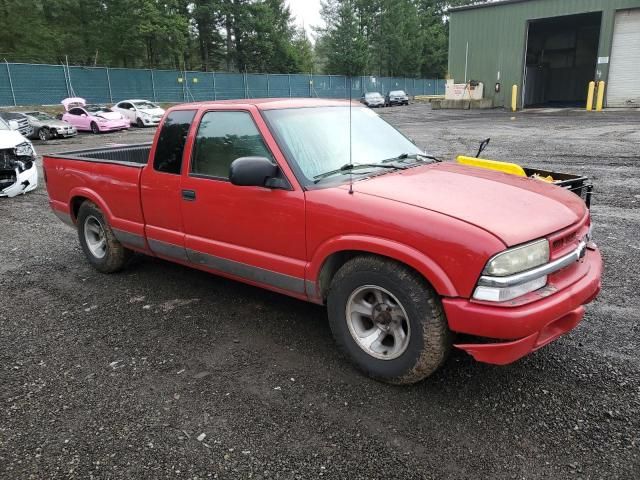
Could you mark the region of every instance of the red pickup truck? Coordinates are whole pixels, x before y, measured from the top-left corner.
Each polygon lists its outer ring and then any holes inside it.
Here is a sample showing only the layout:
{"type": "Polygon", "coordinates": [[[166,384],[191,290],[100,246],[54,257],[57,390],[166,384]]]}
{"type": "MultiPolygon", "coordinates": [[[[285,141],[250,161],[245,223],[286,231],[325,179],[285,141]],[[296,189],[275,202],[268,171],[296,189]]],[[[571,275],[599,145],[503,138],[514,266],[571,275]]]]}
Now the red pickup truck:
{"type": "Polygon", "coordinates": [[[430,375],[444,362],[452,344],[484,362],[507,365],[573,329],[583,318],[585,305],[595,298],[601,287],[602,260],[592,239],[589,210],[579,195],[545,182],[447,162],[438,162],[370,110],[340,101],[309,99],[267,99],[185,104],[168,110],[151,144],[115,147],[44,156],[44,168],[51,208],[60,219],[77,229],[81,245],[91,265],[105,274],[123,269],[133,251],[151,255],[327,306],[331,329],[340,348],[368,375],[392,383],[411,383],[430,375]]]}

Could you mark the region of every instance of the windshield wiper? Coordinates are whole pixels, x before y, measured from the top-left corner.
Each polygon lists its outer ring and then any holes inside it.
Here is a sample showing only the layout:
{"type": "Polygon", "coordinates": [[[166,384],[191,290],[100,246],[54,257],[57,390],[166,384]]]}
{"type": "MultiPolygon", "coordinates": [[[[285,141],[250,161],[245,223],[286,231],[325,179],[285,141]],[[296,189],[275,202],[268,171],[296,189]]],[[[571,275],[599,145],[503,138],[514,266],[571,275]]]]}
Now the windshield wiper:
{"type": "Polygon", "coordinates": [[[415,159],[419,161],[424,161],[424,159],[432,160],[436,162],[441,162],[441,160],[433,156],[426,154],[416,153],[418,154],[413,154],[403,153],[396,157],[391,158],[383,161],[383,163],[389,163],[395,161],[400,161],[410,159],[415,159]]]}
{"type": "Polygon", "coordinates": [[[365,169],[378,168],[392,169],[403,170],[408,168],[405,166],[397,165],[393,165],[385,161],[386,163],[356,164],[346,164],[338,169],[314,176],[314,183],[317,183],[323,179],[334,175],[347,173],[358,169],[367,168],[365,169]]]}

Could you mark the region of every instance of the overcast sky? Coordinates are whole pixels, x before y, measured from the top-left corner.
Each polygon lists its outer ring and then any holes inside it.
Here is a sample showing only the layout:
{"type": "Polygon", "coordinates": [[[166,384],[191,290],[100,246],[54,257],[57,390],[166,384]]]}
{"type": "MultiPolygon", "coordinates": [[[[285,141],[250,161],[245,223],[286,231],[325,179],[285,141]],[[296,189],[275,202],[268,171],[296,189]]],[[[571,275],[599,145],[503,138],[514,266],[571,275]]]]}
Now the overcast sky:
{"type": "Polygon", "coordinates": [[[320,0],[288,0],[287,3],[289,4],[292,15],[294,16],[297,24],[301,26],[304,24],[307,32],[311,36],[312,31],[311,27],[321,25],[323,24],[320,14],[320,0]]]}

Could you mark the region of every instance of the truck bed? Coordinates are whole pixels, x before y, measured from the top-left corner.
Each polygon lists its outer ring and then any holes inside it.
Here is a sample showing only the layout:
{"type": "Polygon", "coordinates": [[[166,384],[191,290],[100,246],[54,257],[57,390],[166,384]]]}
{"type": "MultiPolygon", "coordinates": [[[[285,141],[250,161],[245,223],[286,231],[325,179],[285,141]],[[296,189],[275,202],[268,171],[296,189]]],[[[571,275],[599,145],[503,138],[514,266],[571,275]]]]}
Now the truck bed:
{"type": "Polygon", "coordinates": [[[47,185],[51,206],[55,213],[64,221],[72,224],[75,220],[74,206],[79,206],[75,199],[89,199],[99,206],[106,214],[113,228],[144,235],[144,220],[140,197],[140,180],[143,168],[147,163],[151,147],[151,143],[130,145],[118,145],[102,148],[71,151],[58,154],[44,155],[43,162],[45,177],[52,180],[47,185]]]}
{"type": "Polygon", "coordinates": [[[114,164],[139,168],[144,167],[147,163],[152,143],[143,143],[145,144],[121,145],[115,145],[110,147],[93,149],[88,149],[66,152],[59,154],[48,155],[50,158],[114,164]]]}

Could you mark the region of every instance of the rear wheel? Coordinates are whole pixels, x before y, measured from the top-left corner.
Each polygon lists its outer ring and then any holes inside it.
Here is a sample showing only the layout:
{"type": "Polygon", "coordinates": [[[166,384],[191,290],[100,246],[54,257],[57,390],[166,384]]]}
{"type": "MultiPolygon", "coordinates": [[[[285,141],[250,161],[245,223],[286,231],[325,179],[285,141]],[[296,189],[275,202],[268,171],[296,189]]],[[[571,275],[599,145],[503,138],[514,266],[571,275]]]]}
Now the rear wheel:
{"type": "Polygon", "coordinates": [[[45,127],[42,127],[38,132],[38,138],[43,141],[47,141],[51,138],[51,134],[49,129],[45,127]]]}
{"type": "Polygon", "coordinates": [[[93,134],[99,134],[100,132],[99,128],[97,124],[98,123],[92,122],[91,123],[90,127],[93,134]]]}
{"type": "Polygon", "coordinates": [[[132,255],[131,251],[127,249],[116,239],[110,226],[106,220],[101,210],[92,202],[86,201],[81,206],[78,213],[77,221],[79,240],[85,255],[94,268],[103,273],[112,273],[121,270],[126,264],[132,255]]]}
{"type": "Polygon", "coordinates": [[[335,339],[339,347],[358,368],[371,377],[391,383],[402,384],[414,383],[430,375],[440,367],[446,358],[451,346],[451,337],[439,297],[421,276],[405,266],[390,260],[373,256],[361,256],[348,261],[336,274],[331,284],[327,302],[330,325],[335,339]]]}

